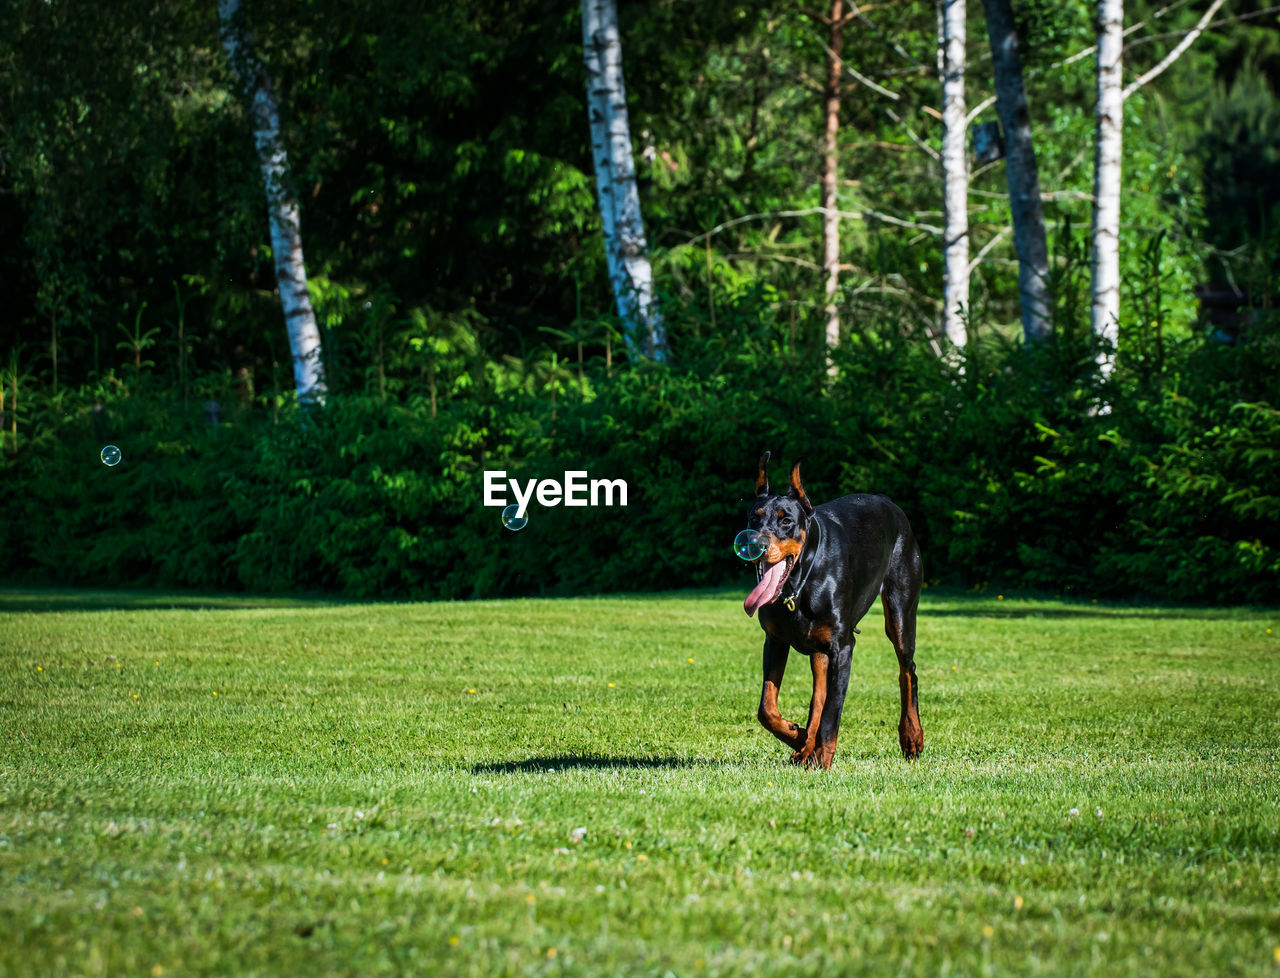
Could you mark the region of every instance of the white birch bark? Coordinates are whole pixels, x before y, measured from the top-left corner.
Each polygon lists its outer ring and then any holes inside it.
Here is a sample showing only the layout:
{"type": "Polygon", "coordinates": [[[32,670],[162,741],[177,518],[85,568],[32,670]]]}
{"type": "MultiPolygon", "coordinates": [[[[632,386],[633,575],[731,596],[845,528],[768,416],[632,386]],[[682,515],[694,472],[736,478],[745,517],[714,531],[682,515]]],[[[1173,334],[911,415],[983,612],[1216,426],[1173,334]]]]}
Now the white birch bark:
{"type": "Polygon", "coordinates": [[[840,336],[840,323],[837,304],[839,285],[839,250],[838,151],[840,89],[842,70],[843,0],[832,0],[829,25],[830,33],[828,47],[828,75],[825,96],[825,126],[821,197],[820,201],[823,215],[823,260],[826,325],[825,330],[826,347],[829,351],[838,345],[840,336]]]}
{"type": "Polygon", "coordinates": [[[1119,244],[1122,164],[1123,88],[1122,72],[1123,50],[1123,0],[1097,0],[1097,50],[1096,73],[1097,99],[1095,128],[1094,205],[1091,232],[1091,325],[1095,334],[1109,345],[1112,353],[1099,354],[1099,365],[1104,375],[1110,373],[1114,365],[1113,354],[1119,343],[1118,327],[1120,304],[1119,244]]]}
{"type": "Polygon", "coordinates": [[[1016,30],[1010,0],[983,0],[994,69],[997,110],[1005,133],[1006,165],[1015,248],[1019,265],[1019,288],[1024,339],[1031,344],[1048,339],[1052,328],[1047,240],[1039,182],[1016,30]]]}
{"type": "Polygon", "coordinates": [[[628,353],[633,359],[646,355],[665,361],[667,345],[665,329],[653,298],[653,281],[637,186],[625,94],[616,0],[582,0],[583,53],[587,76],[587,98],[592,148],[608,273],[624,328],[628,353]]]}
{"type": "Polygon", "coordinates": [[[943,332],[954,347],[964,347],[967,339],[963,313],[968,311],[970,283],[969,256],[969,232],[967,198],[969,180],[965,86],[966,0],[940,0],[940,69],[942,77],[942,164],[944,188],[944,235],[943,332]]]}
{"type": "MultiPolygon", "coordinates": [[[[1098,0],[1096,60],[1097,96],[1095,139],[1094,204],[1091,232],[1091,325],[1094,333],[1105,341],[1114,353],[1119,344],[1120,284],[1119,243],[1122,181],[1123,115],[1125,100],[1141,87],[1165,71],[1201,34],[1225,0],[1213,0],[1198,22],[1159,63],[1127,86],[1123,86],[1123,0],[1098,0]]],[[[1114,370],[1114,355],[1099,355],[1099,366],[1104,377],[1114,370]]]]}
{"type": "Polygon", "coordinates": [[[255,143],[266,194],[274,265],[291,351],[297,396],[301,404],[323,403],[326,387],[320,337],[309,295],[301,240],[298,202],[287,189],[288,159],[281,135],[278,108],[268,74],[254,53],[245,32],[240,0],[217,0],[223,44],[233,69],[252,102],[251,112],[255,143]]]}

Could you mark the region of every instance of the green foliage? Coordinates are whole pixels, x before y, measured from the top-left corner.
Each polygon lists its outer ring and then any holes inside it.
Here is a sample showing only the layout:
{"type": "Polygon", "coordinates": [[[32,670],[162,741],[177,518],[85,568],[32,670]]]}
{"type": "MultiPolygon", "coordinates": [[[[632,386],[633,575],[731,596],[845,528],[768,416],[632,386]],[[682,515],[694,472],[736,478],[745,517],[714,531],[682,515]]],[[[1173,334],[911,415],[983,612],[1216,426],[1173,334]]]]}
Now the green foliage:
{"type": "Polygon", "coordinates": [[[1228,90],[1218,92],[1200,143],[1206,190],[1205,208],[1215,216],[1207,237],[1219,250],[1218,261],[1240,285],[1273,302],[1279,265],[1276,256],[1280,235],[1280,193],[1272,176],[1280,166],[1280,116],[1272,83],[1251,65],[1246,65],[1228,90]]]}
{"type": "Polygon", "coordinates": [[[1024,67],[1034,74],[1038,70],[1050,71],[1060,78],[1058,63],[1096,42],[1096,4],[1083,0],[1021,0],[1014,5],[1020,51],[1025,52],[1023,58],[1024,67]]]}
{"type": "MultiPolygon", "coordinates": [[[[332,387],[352,393],[373,377],[390,397],[410,310],[473,311],[487,326],[493,355],[527,359],[548,331],[610,310],[585,118],[578,18],[574,6],[524,0],[497,10],[453,3],[359,9],[325,0],[264,0],[246,8],[247,28],[276,86],[311,278],[369,302],[383,288],[396,298],[396,314],[382,321],[358,306],[328,308],[332,387]]],[[[49,352],[39,369],[52,385],[55,349],[59,384],[97,382],[111,369],[117,311],[147,308],[141,332],[183,319],[194,341],[166,336],[149,355],[161,375],[265,373],[286,360],[247,108],[231,79],[209,5],[181,0],[161,12],[23,1],[0,13],[0,71],[6,79],[0,229],[21,246],[0,253],[1,281],[13,292],[4,314],[25,347],[49,352]]],[[[719,311],[706,291],[774,293],[796,335],[809,342],[823,301],[817,214],[825,41],[821,20],[797,6],[641,4],[621,9],[634,149],[659,289],[704,306],[698,328],[714,331],[719,311]]],[[[851,217],[842,227],[840,310],[846,330],[893,328],[924,340],[937,327],[939,166],[924,148],[938,144],[935,6],[915,1],[863,13],[843,33],[848,88],[841,108],[840,207],[882,213],[914,226],[851,217]],[[854,79],[853,71],[893,94],[884,96],[854,79]]],[[[1144,244],[1162,231],[1165,319],[1174,332],[1189,330],[1193,287],[1203,280],[1206,198],[1219,228],[1253,207],[1236,194],[1236,174],[1264,173],[1269,126],[1263,96],[1274,80],[1275,50],[1269,27],[1247,20],[1205,38],[1127,107],[1122,319],[1144,315],[1144,244]],[[1243,91],[1251,71],[1259,78],[1248,112],[1209,113],[1207,76],[1243,91]],[[1203,181],[1194,155],[1212,142],[1203,181]]],[[[1087,227],[1093,93],[1090,58],[1059,64],[1092,40],[1091,6],[1028,1],[1018,6],[1050,223],[1087,227]]],[[[1017,319],[1016,277],[1006,234],[974,272],[974,330],[1001,329],[1017,319]]],[[[1009,218],[1000,164],[974,172],[971,221],[974,253],[1002,234],[1009,218]]],[[[1130,12],[1134,64],[1152,62],[1196,12],[1137,4],[1130,12]]],[[[990,95],[977,7],[970,28],[970,106],[990,95]]],[[[612,357],[599,335],[573,361],[612,357]]],[[[1275,253],[1259,227],[1251,257],[1275,253]]],[[[1213,241],[1222,257],[1243,242],[1213,241]]]]}
{"type": "MultiPolygon", "coordinates": [[[[621,12],[632,131],[657,288],[676,360],[663,369],[622,364],[602,253],[583,100],[580,25],[573,5],[521,0],[502,6],[441,4],[358,7],[321,0],[263,0],[246,8],[247,27],[277,89],[333,402],[313,417],[296,415],[247,108],[230,78],[210,4],[179,1],[161,10],[23,0],[0,9],[0,231],[16,245],[0,254],[8,358],[4,472],[20,517],[4,527],[0,571],[58,579],[452,597],[717,583],[737,570],[726,551],[759,450],[804,457],[818,496],[865,488],[891,492],[917,520],[935,578],[1208,598],[1265,596],[1277,542],[1268,522],[1275,365],[1268,317],[1279,223],[1264,179],[1274,152],[1275,31],[1251,20],[1219,29],[1126,105],[1121,337],[1115,381],[1100,390],[1086,318],[1092,103],[1091,59],[1059,64],[1092,38],[1089,4],[1019,3],[1037,145],[1054,247],[1055,342],[1033,356],[1004,343],[1018,306],[1002,165],[975,170],[970,201],[974,279],[964,362],[936,357],[939,196],[935,5],[918,1],[862,12],[843,33],[848,86],[841,110],[839,207],[864,216],[842,222],[839,379],[827,384],[818,202],[825,37],[820,19],[796,6],[624,4],[621,12]],[[481,472],[495,466],[528,478],[580,467],[633,484],[627,513],[547,511],[514,536],[478,505],[481,472]],[[1236,354],[1201,343],[1193,298],[1208,273],[1236,279],[1257,304],[1236,354]],[[126,465],[109,473],[94,460],[106,439],[125,447],[126,465]],[[216,427],[204,419],[204,401],[222,405],[216,427]],[[673,545],[672,501],[685,528],[673,545]]],[[[1131,8],[1130,66],[1153,63],[1196,11],[1141,4],[1131,8]]],[[[976,10],[970,33],[969,105],[989,95],[976,10]]]]}
{"type": "Polygon", "coordinates": [[[143,368],[156,366],[153,360],[142,360],[142,352],[156,345],[156,336],[160,331],[159,327],[153,327],[144,331],[141,326],[142,316],[146,308],[145,301],[136,312],[132,329],[122,324],[118,325],[119,332],[126,338],[116,344],[116,348],[132,354],[135,383],[139,382],[143,368]]]}
{"type": "MultiPolygon", "coordinates": [[[[1087,329],[1033,352],[997,342],[973,343],[962,362],[949,365],[887,324],[866,323],[837,353],[838,379],[827,384],[821,344],[793,334],[776,296],[753,292],[712,294],[718,329],[698,335],[699,305],[685,311],[678,365],[619,369],[574,359],[576,328],[520,357],[487,355],[473,316],[416,309],[393,330],[399,364],[304,418],[228,376],[196,382],[224,402],[218,427],[169,403],[144,373],[140,387],[103,386],[64,396],[56,413],[44,403],[32,437],[3,466],[16,502],[0,572],[72,583],[157,584],[267,591],[323,591],[355,596],[461,597],[654,589],[721,584],[741,574],[727,544],[743,521],[759,452],[768,447],[781,465],[802,456],[809,493],[821,501],[851,491],[887,492],[907,511],[921,539],[931,581],[1016,584],[1085,594],[1263,602],[1279,597],[1280,543],[1274,488],[1280,481],[1273,379],[1280,367],[1276,329],[1260,324],[1240,349],[1189,339],[1165,339],[1158,371],[1144,358],[1123,358],[1109,388],[1099,388],[1087,329]],[[482,503],[484,470],[502,470],[517,479],[559,478],[567,468],[630,484],[628,508],[533,508],[527,529],[511,534],[482,503]],[[96,452],[108,440],[124,449],[125,464],[107,470],[96,452]]],[[[1141,349],[1141,338],[1121,336],[1125,348],[1141,349]]]]}

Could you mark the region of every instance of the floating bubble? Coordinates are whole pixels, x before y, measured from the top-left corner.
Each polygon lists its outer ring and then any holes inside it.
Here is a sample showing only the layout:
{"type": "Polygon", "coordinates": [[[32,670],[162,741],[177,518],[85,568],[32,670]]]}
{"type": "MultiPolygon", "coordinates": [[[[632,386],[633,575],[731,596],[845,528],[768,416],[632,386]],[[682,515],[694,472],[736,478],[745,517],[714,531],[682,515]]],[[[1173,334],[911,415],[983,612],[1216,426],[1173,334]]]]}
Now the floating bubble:
{"type": "Polygon", "coordinates": [[[740,532],[734,540],[733,547],[736,556],[745,561],[756,561],[768,550],[768,537],[758,531],[747,529],[740,532]]]}
{"type": "Polygon", "coordinates": [[[502,521],[504,526],[508,529],[514,531],[518,531],[524,528],[528,521],[527,515],[519,515],[519,505],[513,503],[504,508],[502,512],[502,521]]]}
{"type": "Polygon", "coordinates": [[[101,461],[106,465],[110,467],[114,467],[120,463],[122,459],[122,452],[117,446],[108,444],[101,449],[100,456],[101,461]]]}

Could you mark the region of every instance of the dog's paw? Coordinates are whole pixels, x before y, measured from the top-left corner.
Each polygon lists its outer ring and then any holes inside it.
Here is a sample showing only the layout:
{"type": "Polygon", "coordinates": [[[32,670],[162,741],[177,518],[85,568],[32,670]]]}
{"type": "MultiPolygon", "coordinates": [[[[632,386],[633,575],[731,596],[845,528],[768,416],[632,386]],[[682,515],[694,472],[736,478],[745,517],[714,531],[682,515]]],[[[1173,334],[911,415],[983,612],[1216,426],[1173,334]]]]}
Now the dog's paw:
{"type": "Polygon", "coordinates": [[[797,750],[793,752],[790,758],[790,762],[808,769],[814,769],[819,768],[826,769],[830,767],[830,756],[824,752],[822,746],[806,743],[797,750]]]}
{"type": "Polygon", "coordinates": [[[832,764],[836,747],[836,741],[832,740],[817,747],[815,754],[815,759],[823,770],[829,770],[832,764]]]}
{"type": "Polygon", "coordinates": [[[903,722],[899,727],[899,734],[900,746],[905,759],[909,761],[915,760],[923,750],[924,744],[924,738],[922,730],[918,723],[910,724],[903,722]]]}

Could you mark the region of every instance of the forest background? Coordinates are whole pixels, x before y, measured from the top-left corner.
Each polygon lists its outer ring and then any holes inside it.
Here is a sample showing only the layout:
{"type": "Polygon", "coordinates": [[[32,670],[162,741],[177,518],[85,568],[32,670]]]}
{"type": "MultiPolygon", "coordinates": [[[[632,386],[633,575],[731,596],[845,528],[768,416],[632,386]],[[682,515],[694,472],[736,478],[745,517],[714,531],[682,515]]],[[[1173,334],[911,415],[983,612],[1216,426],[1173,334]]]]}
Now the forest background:
{"type": "MultiPolygon", "coordinates": [[[[839,239],[835,293],[823,257],[833,12],[791,3],[621,2],[618,11],[632,149],[664,346],[637,347],[610,285],[595,182],[580,8],[546,1],[351,5],[324,0],[254,0],[240,22],[275,96],[323,359],[324,397],[298,404],[250,100],[228,55],[216,3],[114,4],[5,0],[0,5],[0,336],[3,428],[0,575],[21,581],[430,598],[662,589],[746,581],[728,543],[742,525],[760,451],[788,464],[803,455],[806,488],[816,501],[851,491],[888,492],[908,513],[923,544],[929,581],[1187,601],[1275,602],[1280,596],[1280,337],[1275,306],[1280,245],[1280,17],[1266,2],[1127,4],[1123,64],[1126,83],[1163,61],[1208,13],[1203,35],[1125,101],[1118,334],[1090,326],[1098,4],[1034,0],[1014,6],[1049,247],[1049,332],[1035,343],[1024,338],[1005,160],[971,161],[966,210],[972,275],[960,346],[944,330],[940,9],[910,0],[844,8],[834,177],[839,239]],[[631,484],[627,509],[533,509],[526,529],[511,534],[481,502],[484,469],[532,479],[578,469],[631,484]],[[120,466],[98,461],[105,443],[121,446],[120,466]]],[[[971,133],[997,117],[985,12],[974,3],[967,12],[964,85],[971,133]]]]}

